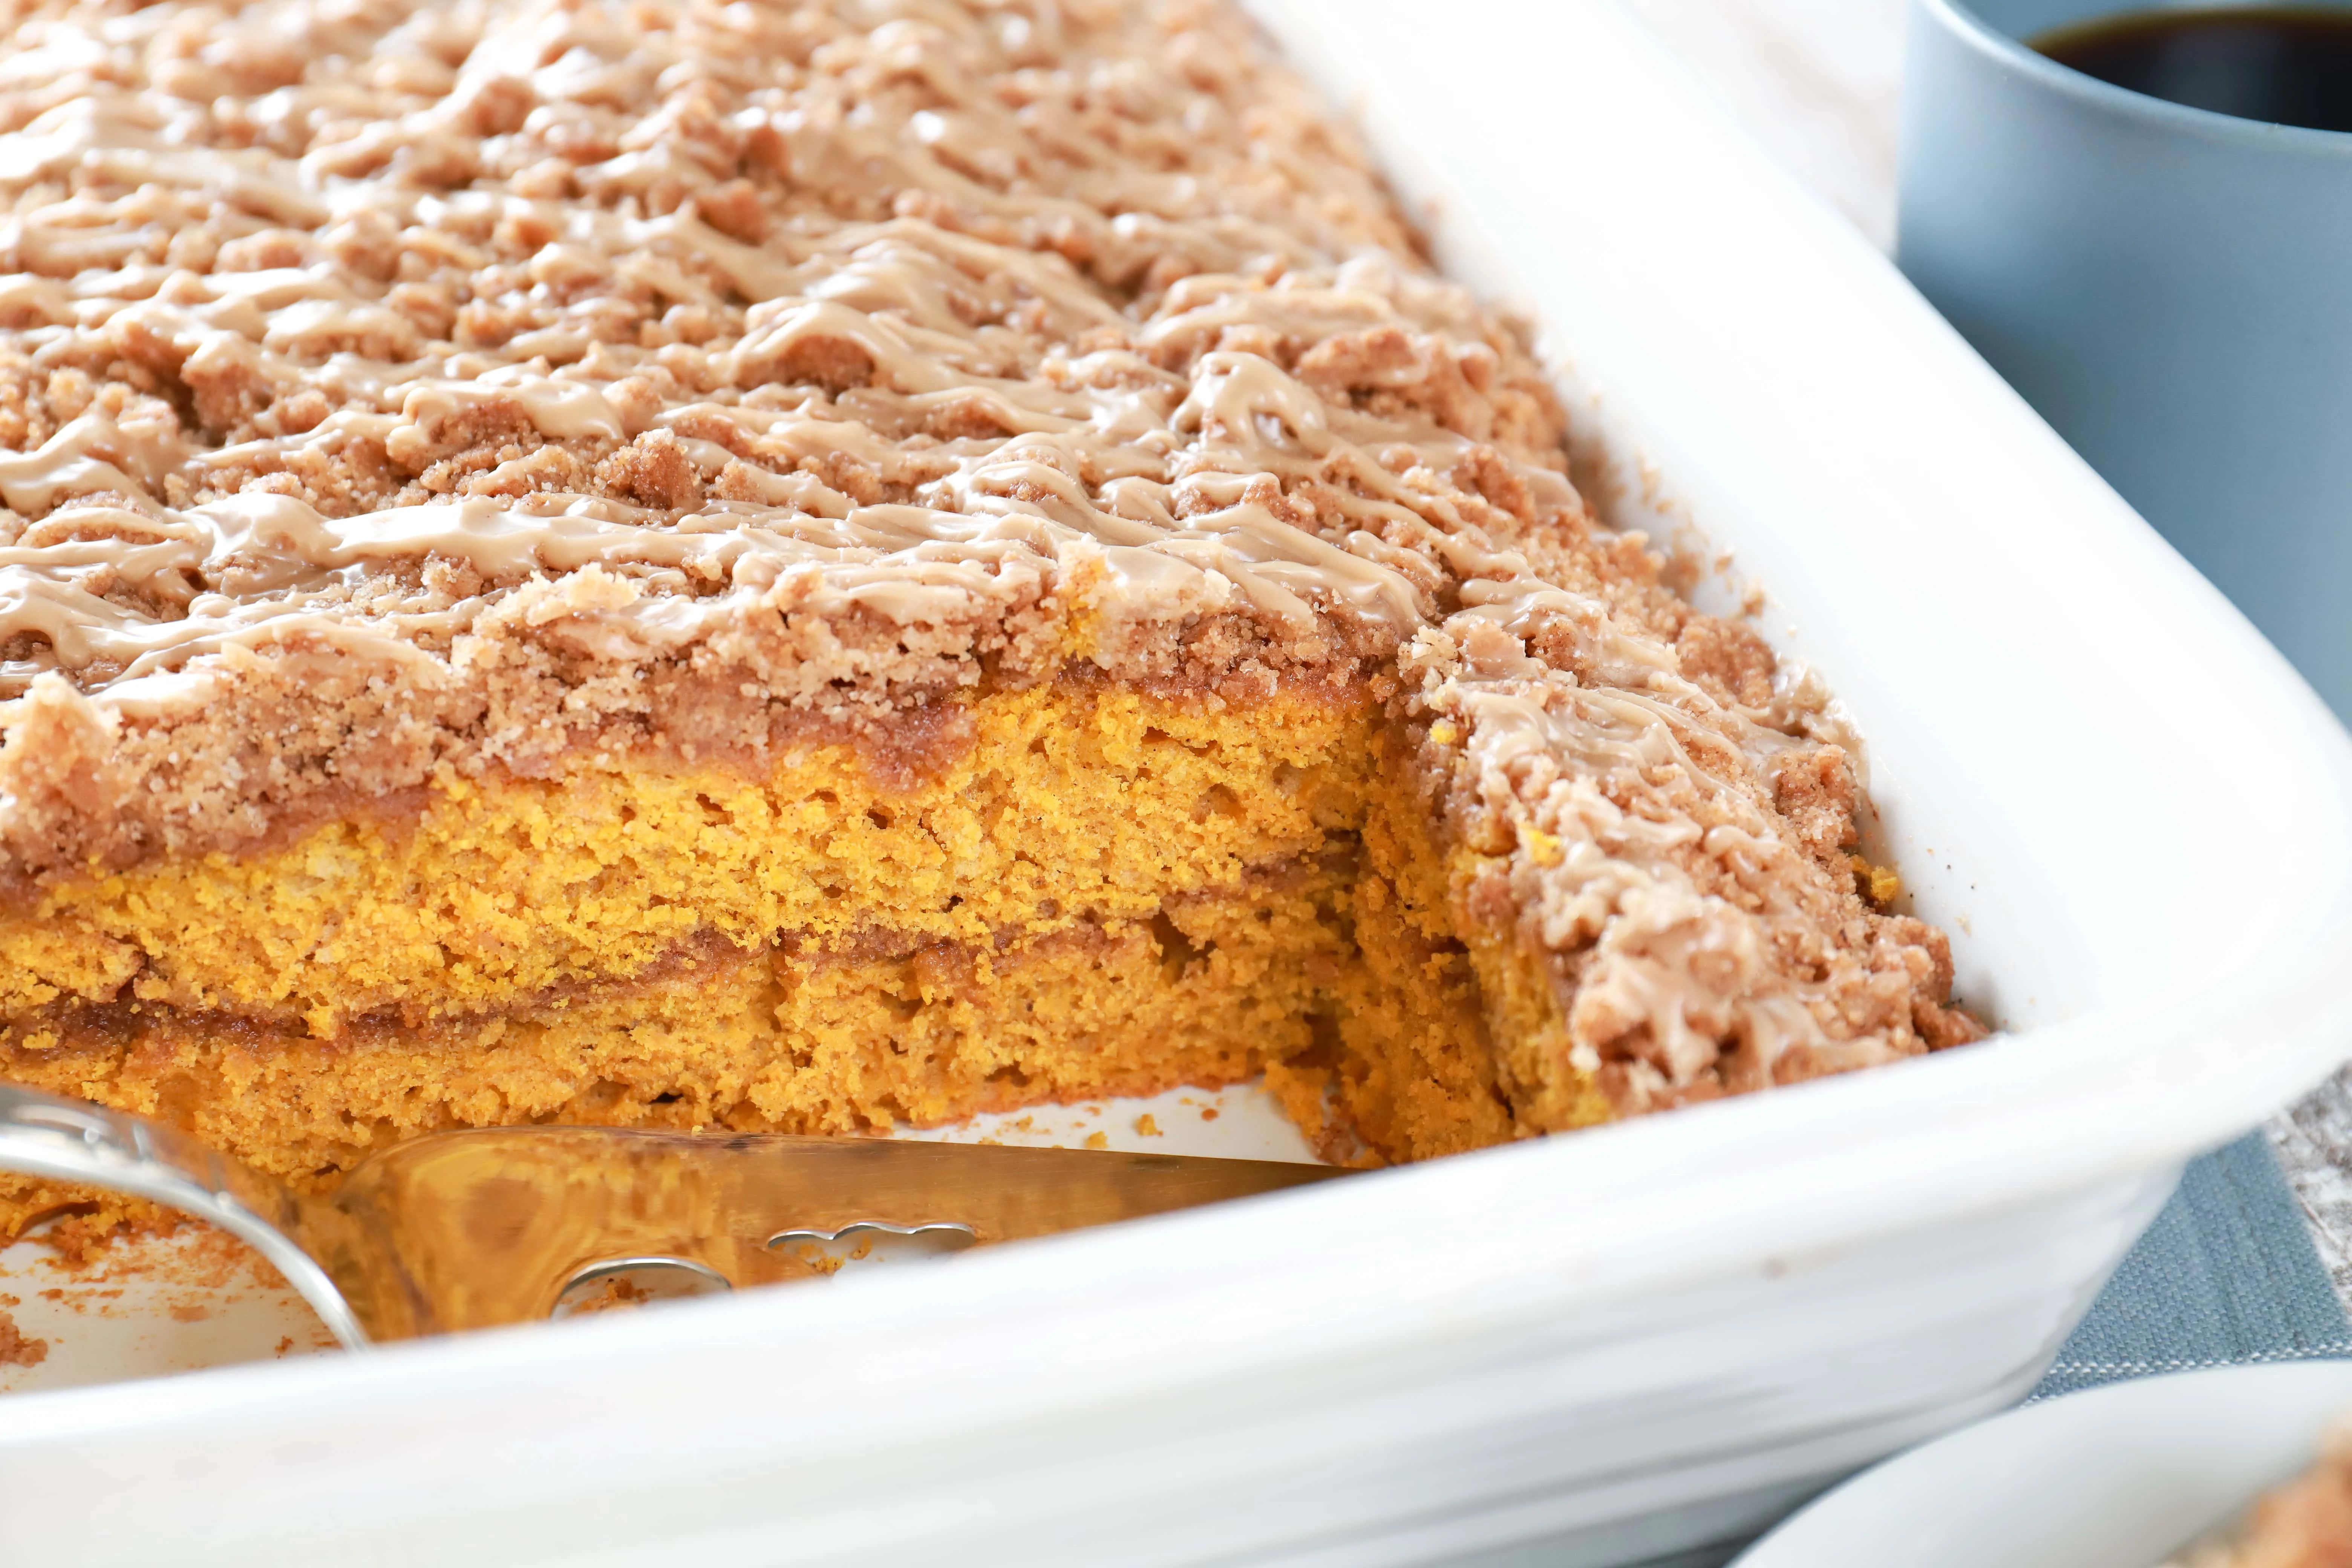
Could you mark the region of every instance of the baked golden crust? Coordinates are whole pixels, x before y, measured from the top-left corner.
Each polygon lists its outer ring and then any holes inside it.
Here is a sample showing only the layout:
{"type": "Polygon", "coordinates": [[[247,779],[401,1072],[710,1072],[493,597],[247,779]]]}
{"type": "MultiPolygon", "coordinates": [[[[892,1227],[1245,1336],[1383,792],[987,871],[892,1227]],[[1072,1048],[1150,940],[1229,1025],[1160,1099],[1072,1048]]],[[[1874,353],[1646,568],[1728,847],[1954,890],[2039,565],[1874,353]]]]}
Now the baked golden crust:
{"type": "MultiPolygon", "coordinates": [[[[879,20],[851,5],[698,0],[269,0],[247,6],[58,5],[18,12],[0,82],[0,1049],[17,1071],[102,1092],[207,1035],[324,1062],[310,1042],[465,1027],[629,1005],[720,952],[758,967],[903,941],[972,953],[1177,952],[1185,900],[1232,900],[1287,865],[1350,865],[1263,1037],[1212,1072],[1264,1070],[1337,1155],[1408,1159],[1903,1057],[1970,1037],[1941,940],[1852,871],[1857,787],[1822,693],[1747,630],[1678,600],[1643,538],[1602,527],[1567,479],[1564,419],[1519,332],[1430,270],[1360,150],[1232,9],[1215,0],[927,5],[879,20]],[[1102,751],[1084,780],[1021,760],[1064,743],[1102,751]]],[[[1029,1073],[1036,1096],[1198,1077],[1206,1047],[1070,1024],[1097,1070],[1029,1073]]],[[[356,1116],[341,1153],[437,1117],[653,1114],[654,1098],[424,1096],[437,1110],[356,1116]]],[[[714,1121],[789,1123],[816,1079],[768,1098],[685,1094],[714,1121]]],[[[977,1100],[844,1100],[844,1127],[961,1113],[977,1100]]],[[[789,1009],[771,999],[742,1062],[791,1058],[789,1009]]],[[[207,1089],[136,1093],[194,1118],[226,1079],[207,1089]]],[[[443,1083],[450,1064],[421,1035],[412,1077],[443,1083]]]]}

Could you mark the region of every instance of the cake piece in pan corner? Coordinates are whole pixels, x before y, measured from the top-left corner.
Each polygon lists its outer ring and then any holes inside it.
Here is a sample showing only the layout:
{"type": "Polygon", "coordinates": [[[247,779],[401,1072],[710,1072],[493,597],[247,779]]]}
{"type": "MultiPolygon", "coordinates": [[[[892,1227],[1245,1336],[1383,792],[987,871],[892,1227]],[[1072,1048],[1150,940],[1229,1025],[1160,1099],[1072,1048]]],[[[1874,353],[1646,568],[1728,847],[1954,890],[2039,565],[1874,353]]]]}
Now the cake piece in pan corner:
{"type": "MultiPolygon", "coordinates": [[[[1856,775],[1815,684],[1789,678],[1754,633],[1677,599],[1645,540],[1601,527],[1566,478],[1563,417],[1517,330],[1433,274],[1359,147],[1226,5],[289,1],[229,8],[58,4],[20,14],[0,74],[0,1076],[165,1117],[279,1176],[323,1180],[383,1143],[433,1128],[539,1121],[842,1132],[1263,1075],[1333,1159],[1406,1161],[1915,1055],[1982,1032],[1950,1003],[1947,944],[1854,867],[1856,775]]],[[[17,1187],[14,1224],[59,1196],[17,1187]]]]}

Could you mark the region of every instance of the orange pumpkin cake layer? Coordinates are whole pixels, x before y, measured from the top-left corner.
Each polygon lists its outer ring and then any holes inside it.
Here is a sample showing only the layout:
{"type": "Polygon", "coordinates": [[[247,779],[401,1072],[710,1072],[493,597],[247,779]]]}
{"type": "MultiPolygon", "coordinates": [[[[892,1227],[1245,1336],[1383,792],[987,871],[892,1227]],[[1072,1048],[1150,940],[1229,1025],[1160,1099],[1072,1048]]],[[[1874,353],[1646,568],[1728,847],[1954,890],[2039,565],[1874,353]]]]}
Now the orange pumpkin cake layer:
{"type": "MultiPolygon", "coordinates": [[[[1209,0],[873,7],[686,0],[277,0],[230,5],[22,7],[0,87],[0,1074],[170,1118],[273,1172],[322,1181],[382,1142],[436,1127],[547,1120],[862,1132],[1042,1102],[1264,1077],[1332,1158],[1414,1159],[1890,1060],[1971,1038],[1940,934],[1887,907],[1895,879],[1853,859],[1859,785],[1824,693],[1747,629],[1678,599],[1647,540],[1603,526],[1568,479],[1566,422],[1517,328],[1433,273],[1358,146],[1227,5],[1209,0]]],[[[23,1184],[0,1204],[9,1227],[64,1197],[23,1184]]]]}

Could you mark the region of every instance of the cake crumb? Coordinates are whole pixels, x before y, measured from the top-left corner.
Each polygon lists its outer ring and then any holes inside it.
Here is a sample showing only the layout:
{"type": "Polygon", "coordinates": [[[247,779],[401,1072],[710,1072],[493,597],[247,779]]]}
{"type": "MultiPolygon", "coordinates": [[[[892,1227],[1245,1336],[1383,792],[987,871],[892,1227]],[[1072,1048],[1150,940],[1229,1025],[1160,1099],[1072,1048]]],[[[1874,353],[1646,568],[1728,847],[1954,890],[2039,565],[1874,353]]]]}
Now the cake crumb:
{"type": "Polygon", "coordinates": [[[0,1364],[30,1367],[39,1364],[46,1360],[49,1348],[48,1341],[24,1334],[13,1319],[5,1310],[0,1310],[0,1364]]]}
{"type": "Polygon", "coordinates": [[[1901,893],[1903,886],[1899,873],[1891,867],[1874,865],[1862,855],[1852,855],[1848,860],[1854,873],[1858,891],[1873,903],[1882,907],[1892,903],[1901,893]]]}
{"type": "Polygon", "coordinates": [[[1200,1117],[1202,1121],[1213,1121],[1219,1118],[1220,1112],[1216,1107],[1211,1106],[1204,1106],[1200,1110],[1200,1117]]]}
{"type": "Polygon", "coordinates": [[[594,1293],[571,1306],[569,1316],[577,1316],[639,1308],[651,1299],[650,1294],[625,1277],[610,1277],[601,1281],[594,1293]]]}
{"type": "Polygon", "coordinates": [[[1084,1142],[1084,1147],[1088,1150],[1100,1151],[1108,1149],[1108,1140],[1106,1133],[1098,1131],[1088,1135],[1084,1142]]]}
{"type": "Polygon", "coordinates": [[[1151,1113],[1145,1113],[1138,1117],[1134,1124],[1134,1130],[1138,1135],[1148,1137],[1161,1136],[1161,1130],[1151,1113]]]}

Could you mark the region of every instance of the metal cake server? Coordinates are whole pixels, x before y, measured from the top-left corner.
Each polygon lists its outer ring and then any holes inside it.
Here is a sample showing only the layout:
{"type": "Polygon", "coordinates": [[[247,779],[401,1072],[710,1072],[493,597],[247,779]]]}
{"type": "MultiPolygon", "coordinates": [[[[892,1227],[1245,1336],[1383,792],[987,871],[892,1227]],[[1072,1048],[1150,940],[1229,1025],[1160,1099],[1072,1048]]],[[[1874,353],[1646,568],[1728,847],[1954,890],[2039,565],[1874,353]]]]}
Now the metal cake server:
{"type": "Polygon", "coordinates": [[[239,1237],[279,1270],[345,1347],[551,1317],[616,1304],[827,1275],[849,1264],[923,1257],[1274,1191],[1345,1173],[1325,1166],[1147,1154],[786,1135],[709,1136],[593,1127],[485,1129],[428,1134],[370,1155],[325,1196],[302,1195],[168,1126],[89,1103],[0,1083],[0,1169],[133,1194],[195,1215],[239,1237]]]}

